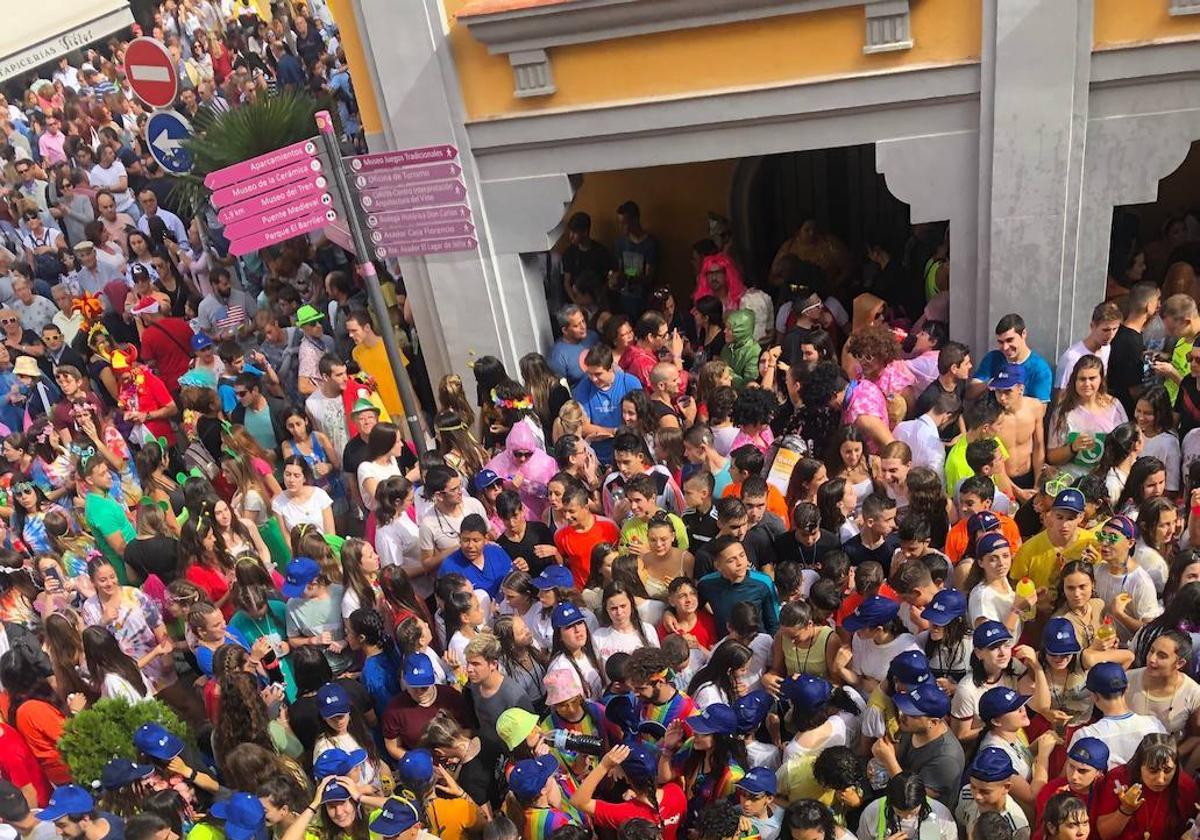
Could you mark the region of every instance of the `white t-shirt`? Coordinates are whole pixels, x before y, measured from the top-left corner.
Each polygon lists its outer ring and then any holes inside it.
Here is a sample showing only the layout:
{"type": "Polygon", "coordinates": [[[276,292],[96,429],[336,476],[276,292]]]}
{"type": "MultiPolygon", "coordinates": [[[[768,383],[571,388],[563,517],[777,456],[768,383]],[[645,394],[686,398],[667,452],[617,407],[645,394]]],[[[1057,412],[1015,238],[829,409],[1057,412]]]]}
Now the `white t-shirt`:
{"type": "MultiPolygon", "coordinates": [[[[602,626],[596,630],[592,636],[592,644],[602,667],[610,656],[618,652],[631,653],[638,648],[647,646],[647,642],[643,641],[636,631],[621,632],[610,626],[602,626]]],[[[640,622],[643,634],[651,647],[659,647],[658,635],[652,626],[644,622],[640,622]]]]}
{"type": "Polygon", "coordinates": [[[473,497],[464,496],[460,513],[453,515],[446,515],[434,508],[419,521],[419,541],[421,551],[443,551],[448,548],[457,548],[459,544],[459,531],[463,519],[469,514],[477,514],[487,520],[487,515],[482,503],[473,497]]]}
{"type": "Polygon", "coordinates": [[[785,745],[783,752],[783,759],[784,763],[801,756],[811,754],[815,755],[830,747],[850,745],[858,740],[858,735],[846,720],[847,715],[843,711],[831,716],[827,722],[831,728],[825,740],[817,745],[804,746],[794,738],[785,745]]]}
{"type": "Polygon", "coordinates": [[[117,186],[121,178],[127,178],[127,172],[120,160],[114,160],[109,168],[105,169],[98,163],[94,165],[88,174],[90,186],[96,189],[107,189],[112,193],[116,206],[117,212],[128,212],[132,206],[134,199],[128,185],[124,191],[117,190],[117,186]]]}
{"type": "Polygon", "coordinates": [[[1163,592],[1169,572],[1168,564],[1159,552],[1139,540],[1135,546],[1134,559],[1138,566],[1146,571],[1154,584],[1156,592],[1159,596],[1163,592]]]}
{"type": "Polygon", "coordinates": [[[101,686],[101,698],[106,699],[121,698],[132,704],[153,699],[153,693],[148,690],[144,693],[140,692],[126,679],[115,673],[110,673],[105,676],[101,686]]]}
{"type": "Polygon", "coordinates": [[[405,513],[400,513],[384,526],[376,527],[374,546],[380,557],[381,568],[398,564],[407,574],[417,596],[426,599],[433,591],[433,581],[430,575],[425,572],[420,562],[419,526],[405,513]]]}
{"type": "MultiPolygon", "coordinates": [[[[573,660],[583,677],[584,686],[588,693],[588,699],[599,699],[604,688],[604,682],[600,672],[593,667],[589,659],[585,655],[581,654],[573,660]]],[[[559,653],[550,663],[547,669],[547,674],[557,670],[566,670],[574,672],[571,662],[566,658],[566,654],[559,653]]]]}
{"type": "MultiPolygon", "coordinates": [[[[947,807],[937,800],[929,799],[931,814],[918,824],[916,818],[900,820],[900,828],[907,833],[908,840],[958,840],[958,828],[953,816],[947,807]]],[[[881,808],[884,801],[881,797],[869,803],[863,811],[859,821],[857,837],[861,840],[877,840],[881,808]]]]}
{"type": "MultiPolygon", "coordinates": [[[[968,616],[970,624],[974,625],[980,617],[1004,623],[1016,599],[1015,591],[1005,578],[1004,584],[1009,587],[1007,593],[1000,592],[985,583],[978,584],[970,591],[968,603],[968,616]]],[[[1020,637],[1023,622],[1019,618],[1016,630],[1012,632],[1015,639],[1020,637]]]]}
{"type": "Polygon", "coordinates": [[[287,531],[300,524],[309,524],[322,529],[324,525],[322,512],[333,505],[331,497],[321,488],[314,487],[307,501],[301,502],[289,496],[286,491],[279,494],[272,501],[272,511],[282,517],[287,531]]]}
{"type": "Polygon", "coordinates": [[[979,749],[990,747],[996,747],[1008,754],[1012,762],[1015,774],[1019,775],[1027,781],[1032,779],[1032,755],[1026,746],[1012,742],[998,736],[994,732],[988,731],[980,737],[979,749]]]}
{"type": "MultiPolygon", "coordinates": [[[[970,837],[979,815],[979,810],[974,800],[969,784],[965,784],[960,792],[959,802],[955,809],[954,814],[956,821],[966,831],[965,836],[970,837]]],[[[1021,807],[1010,794],[1006,799],[1003,813],[1013,830],[1013,840],[1027,840],[1030,836],[1029,822],[1021,807]]]]}
{"type": "Polygon", "coordinates": [[[1167,431],[1151,437],[1143,436],[1144,445],[1141,455],[1157,457],[1166,465],[1166,491],[1175,492],[1181,490],[1182,457],[1179,439],[1173,432],[1167,431]]]}
{"type": "Polygon", "coordinates": [[[914,636],[904,632],[891,641],[882,645],[878,645],[855,634],[851,640],[852,658],[850,668],[854,673],[872,678],[880,683],[886,679],[889,665],[896,656],[904,651],[920,649],[914,636]]]}
{"type": "Polygon", "coordinates": [[[1086,355],[1097,355],[1101,360],[1106,371],[1112,345],[1103,345],[1095,354],[1085,346],[1082,340],[1076,342],[1066,349],[1060,357],[1057,368],[1057,378],[1056,387],[1061,390],[1066,388],[1075,365],[1079,359],[1086,355]]]}
{"type": "Polygon", "coordinates": [[[380,465],[368,460],[364,461],[358,466],[357,477],[360,495],[364,505],[368,511],[373,511],[379,506],[374,492],[367,493],[366,482],[369,478],[381,483],[386,478],[402,475],[394,458],[389,458],[386,464],[380,465]]]}
{"type": "MultiPolygon", "coordinates": [[[[1094,567],[1095,585],[1095,597],[1100,598],[1107,606],[1120,592],[1125,592],[1132,596],[1125,613],[1148,622],[1163,612],[1157,598],[1154,582],[1145,569],[1137,567],[1126,573],[1114,575],[1109,572],[1107,564],[1101,563],[1094,567]]],[[[1117,631],[1120,642],[1124,645],[1133,634],[1121,622],[1114,620],[1113,625],[1117,631]]]]}
{"type": "Polygon", "coordinates": [[[1128,671],[1129,686],[1126,692],[1126,696],[1130,709],[1136,713],[1155,717],[1165,726],[1167,730],[1178,737],[1182,737],[1188,721],[1195,710],[1200,707],[1200,686],[1190,677],[1184,674],[1182,683],[1173,696],[1159,695],[1149,695],[1144,687],[1145,667],[1128,671]]]}
{"type": "Polygon", "coordinates": [[[1129,762],[1145,734],[1156,733],[1166,734],[1166,729],[1157,717],[1129,712],[1123,715],[1115,717],[1104,717],[1092,724],[1077,729],[1068,748],[1081,738],[1086,737],[1098,738],[1109,746],[1109,757],[1108,770],[1129,762]]]}
{"type": "Polygon", "coordinates": [[[691,697],[698,708],[703,709],[714,703],[718,703],[728,705],[732,705],[732,701],[723,689],[714,683],[704,683],[691,697]]]}
{"type": "Polygon", "coordinates": [[[342,454],[349,440],[343,396],[339,394],[333,397],[326,397],[319,388],[306,397],[305,407],[314,424],[316,430],[324,433],[329,439],[335,453],[342,454]]]}
{"type": "Polygon", "coordinates": [[[952,699],[951,710],[951,716],[958,719],[963,720],[974,718],[978,710],[978,699],[988,690],[996,687],[1017,688],[1018,680],[1016,675],[1004,673],[998,682],[981,685],[976,684],[972,674],[968,672],[958,683],[952,699]]]}

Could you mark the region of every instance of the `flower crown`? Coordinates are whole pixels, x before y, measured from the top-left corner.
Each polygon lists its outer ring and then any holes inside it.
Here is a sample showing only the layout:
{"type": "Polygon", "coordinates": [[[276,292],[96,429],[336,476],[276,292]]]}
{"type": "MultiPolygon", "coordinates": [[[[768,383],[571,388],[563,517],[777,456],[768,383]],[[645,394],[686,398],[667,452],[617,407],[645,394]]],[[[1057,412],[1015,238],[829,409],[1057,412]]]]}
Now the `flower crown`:
{"type": "Polygon", "coordinates": [[[515,399],[502,399],[498,397],[494,388],[491,395],[493,403],[497,408],[513,410],[533,410],[533,405],[531,399],[527,394],[515,399]]]}

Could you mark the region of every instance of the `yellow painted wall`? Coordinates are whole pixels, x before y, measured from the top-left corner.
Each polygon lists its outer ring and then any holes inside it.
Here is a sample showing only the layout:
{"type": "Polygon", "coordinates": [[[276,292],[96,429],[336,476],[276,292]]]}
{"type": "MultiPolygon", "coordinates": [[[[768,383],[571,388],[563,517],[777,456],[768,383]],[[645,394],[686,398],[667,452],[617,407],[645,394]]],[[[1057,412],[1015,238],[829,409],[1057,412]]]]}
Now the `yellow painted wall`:
{"type": "MultiPolygon", "coordinates": [[[[618,234],[615,208],[628,199],[637,202],[641,211],[643,226],[659,239],[662,263],[658,273],[659,280],[679,292],[689,290],[695,282],[691,274],[690,257],[692,243],[708,235],[707,211],[727,215],[730,188],[736,160],[728,159],[697,163],[591,173],[587,174],[564,218],[578,211],[588,212],[592,219],[592,237],[611,248],[618,234]]],[[[565,247],[565,235],[558,248],[565,247]]]]}
{"type": "Polygon", "coordinates": [[[1168,0],[1095,0],[1094,13],[1094,49],[1103,49],[1151,42],[1160,40],[1200,38],[1200,15],[1171,16],[1168,10],[1168,0]]]}
{"type": "Polygon", "coordinates": [[[340,40],[346,54],[347,61],[357,96],[360,117],[366,135],[376,134],[382,131],[382,124],[370,73],[370,64],[367,60],[362,41],[359,36],[357,20],[353,8],[353,0],[329,0],[328,5],[340,32],[340,40]]]}
{"type": "Polygon", "coordinates": [[[915,44],[912,49],[864,56],[865,21],[863,7],[851,7],[726,25],[688,29],[596,43],[551,48],[550,53],[557,92],[550,96],[519,99],[513,97],[513,74],[506,55],[491,55],[453,16],[468,0],[443,0],[451,28],[450,35],[469,118],[476,119],[540,109],[572,107],[720,89],[783,83],[802,79],[877,71],[909,65],[942,64],[979,59],[981,36],[981,0],[918,0],[912,3],[911,29],[915,44]]]}

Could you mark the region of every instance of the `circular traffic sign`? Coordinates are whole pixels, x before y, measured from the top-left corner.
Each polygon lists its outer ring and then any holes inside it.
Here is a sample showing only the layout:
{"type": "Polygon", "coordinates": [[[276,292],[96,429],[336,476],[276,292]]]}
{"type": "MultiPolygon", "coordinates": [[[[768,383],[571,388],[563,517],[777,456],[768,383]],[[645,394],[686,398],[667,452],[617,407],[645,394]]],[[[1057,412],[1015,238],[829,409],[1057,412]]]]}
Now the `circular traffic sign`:
{"type": "Polygon", "coordinates": [[[191,171],[193,164],[193,156],[183,145],[184,140],[190,139],[192,131],[189,121],[175,110],[158,110],[152,114],[146,125],[146,139],[150,154],[165,171],[173,175],[181,175],[191,171]]]}
{"type": "Polygon", "coordinates": [[[165,108],[174,103],[178,90],[178,74],[175,63],[167,49],[161,42],[149,37],[138,37],[132,41],[126,49],[124,70],[133,93],[145,103],[153,108],[165,108]]]}

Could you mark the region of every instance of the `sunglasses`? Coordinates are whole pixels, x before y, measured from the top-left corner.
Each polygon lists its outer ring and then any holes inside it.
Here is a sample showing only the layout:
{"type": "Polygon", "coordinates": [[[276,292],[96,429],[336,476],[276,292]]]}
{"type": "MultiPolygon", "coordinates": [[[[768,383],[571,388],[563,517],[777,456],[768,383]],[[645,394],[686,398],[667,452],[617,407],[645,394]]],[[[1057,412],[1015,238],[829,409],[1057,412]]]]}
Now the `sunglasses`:
{"type": "Polygon", "coordinates": [[[246,390],[235,390],[234,392],[236,397],[239,399],[246,397],[250,392],[246,390]]]}
{"type": "Polygon", "coordinates": [[[1126,538],[1121,533],[1109,530],[1103,530],[1096,535],[1096,541],[1102,544],[1109,545],[1114,545],[1126,538]]]}
{"type": "Polygon", "coordinates": [[[516,450],[512,453],[514,457],[520,459],[527,459],[532,457],[533,452],[528,450],[516,450]]]}
{"type": "Polygon", "coordinates": [[[17,323],[20,319],[13,317],[6,317],[4,318],[0,318],[0,324],[6,324],[17,323]]]}
{"type": "Polygon", "coordinates": [[[13,485],[13,494],[20,495],[27,493],[34,493],[34,485],[30,482],[21,482],[13,485]]]}

